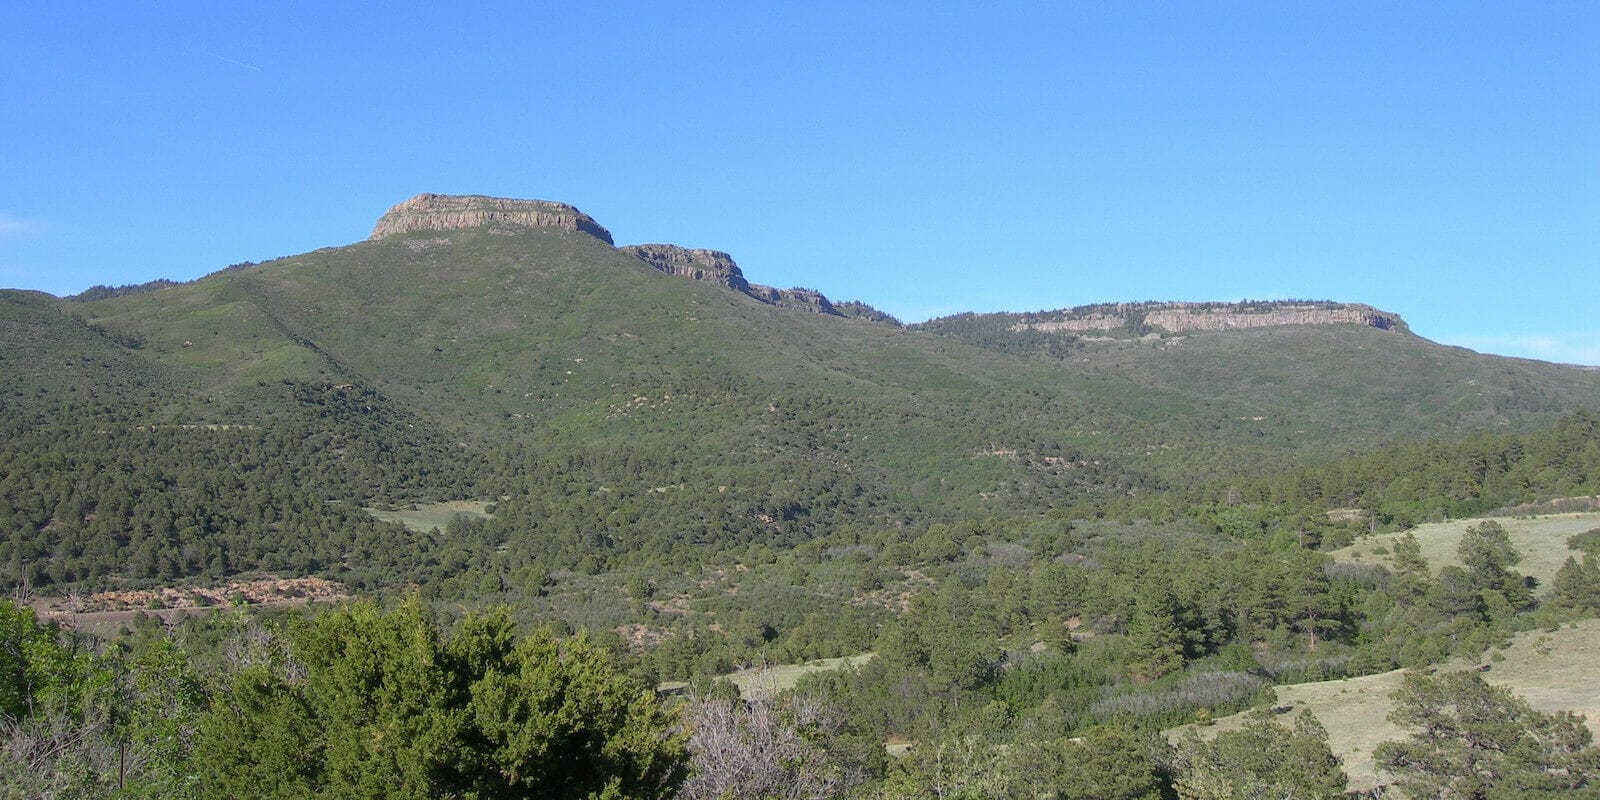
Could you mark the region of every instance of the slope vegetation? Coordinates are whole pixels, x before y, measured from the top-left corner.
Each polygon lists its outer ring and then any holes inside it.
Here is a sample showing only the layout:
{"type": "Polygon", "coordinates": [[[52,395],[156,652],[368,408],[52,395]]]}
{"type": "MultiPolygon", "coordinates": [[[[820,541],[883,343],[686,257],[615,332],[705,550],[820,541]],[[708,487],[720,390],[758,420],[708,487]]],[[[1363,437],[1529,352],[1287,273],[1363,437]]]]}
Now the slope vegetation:
{"type": "MultiPolygon", "coordinates": [[[[63,530],[97,531],[48,556],[54,575],[101,576],[134,545],[103,513],[109,497],[84,495],[87,469],[145,475],[117,497],[192,498],[197,487],[136,466],[198,448],[198,462],[248,486],[263,472],[249,472],[262,453],[273,453],[274,479],[316,500],[351,505],[505,497],[462,546],[485,549],[442,564],[436,556],[412,558],[398,573],[423,575],[488,567],[602,570],[613,558],[701,558],[703,547],[795,544],[843,525],[889,528],[932,521],[1073,509],[1262,473],[1415,435],[1533,427],[1600,398],[1600,373],[1473,354],[1433,344],[1403,331],[1349,323],[1201,331],[1181,336],[1090,341],[1087,336],[1042,350],[947,327],[920,329],[769,303],[726,286],[668,273],[611,242],[594,220],[558,203],[420,197],[401,205],[416,212],[383,236],[261,264],[242,264],[189,283],[92,292],[70,301],[9,291],[0,306],[0,352],[21,385],[4,401],[14,445],[45,475],[0,474],[10,489],[12,527],[30,544],[6,558],[19,575],[63,530]],[[91,463],[70,454],[98,448],[95,431],[155,430],[155,451],[113,443],[125,454],[91,463]],[[100,553],[87,571],[60,566],[100,553]],[[40,454],[57,453],[58,467],[34,464],[40,454]]],[[[223,573],[286,561],[337,572],[357,553],[327,537],[312,558],[249,558],[217,567],[223,573]]],[[[182,552],[207,519],[163,512],[176,528],[154,551],[182,552]]],[[[140,575],[190,574],[202,558],[175,558],[140,575]]],[[[422,533],[381,525],[397,542],[422,533]]]]}

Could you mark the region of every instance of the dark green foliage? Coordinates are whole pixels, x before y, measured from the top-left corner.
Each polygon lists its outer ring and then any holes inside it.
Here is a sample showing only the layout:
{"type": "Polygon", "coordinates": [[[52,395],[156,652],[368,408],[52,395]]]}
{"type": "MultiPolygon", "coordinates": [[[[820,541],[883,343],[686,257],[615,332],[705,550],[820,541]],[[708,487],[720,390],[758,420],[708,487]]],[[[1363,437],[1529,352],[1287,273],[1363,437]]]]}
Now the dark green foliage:
{"type": "Polygon", "coordinates": [[[1329,749],[1326,731],[1307,710],[1300,714],[1291,730],[1263,711],[1254,712],[1240,729],[1218,734],[1211,742],[1202,741],[1192,728],[1178,749],[1175,785],[1177,796],[1182,800],[1230,800],[1237,797],[1288,798],[1311,800],[1339,800],[1344,797],[1347,779],[1340,762],[1329,749]]]}
{"type": "Polygon", "coordinates": [[[1592,791],[1600,777],[1600,753],[1582,719],[1568,712],[1549,714],[1538,712],[1506,689],[1488,685],[1478,673],[1468,671],[1434,677],[1409,672],[1394,696],[1396,707],[1389,719],[1413,731],[1409,740],[1383,742],[1374,753],[1380,768],[1398,777],[1398,785],[1414,798],[1465,798],[1476,800],[1504,797],[1552,796],[1581,790],[1592,791]]]}
{"type": "Polygon", "coordinates": [[[187,652],[154,625],[126,635],[119,645],[92,656],[82,638],[36,623],[31,612],[0,599],[0,696],[6,703],[0,722],[0,798],[51,797],[98,798],[522,797],[613,798],[669,796],[684,776],[683,737],[648,689],[619,674],[610,655],[583,637],[557,643],[546,631],[518,640],[506,613],[467,617],[445,638],[413,602],[387,614],[369,603],[323,614],[311,621],[287,616],[287,632],[243,614],[218,617],[189,630],[187,652]]]}
{"type": "MultiPolygon", "coordinates": [[[[700,564],[707,549],[794,546],[845,524],[872,529],[1055,509],[1163,516],[1187,511],[1170,489],[1202,490],[1203,476],[1259,471],[1403,433],[1533,424],[1600,395],[1600,383],[1581,371],[1469,359],[1412,337],[1355,328],[1195,336],[1180,349],[1068,348],[1089,362],[1066,371],[1025,351],[1013,358],[945,337],[766,306],[719,288],[665,276],[589,236],[541,229],[507,237],[469,229],[445,237],[399,236],[233,269],[154,292],[98,292],[69,305],[41,295],[6,291],[0,312],[0,359],[20,387],[0,398],[8,461],[19,465],[0,484],[1,560],[11,582],[35,585],[221,577],[252,569],[322,573],[370,583],[444,582],[472,570],[471,584],[504,588],[527,569],[593,574],[643,563],[700,564]],[[406,540],[369,547],[376,531],[329,506],[502,496],[495,517],[472,542],[505,550],[494,558],[406,540]],[[1418,381],[1461,382],[1497,387],[1509,380],[1548,400],[1553,411],[1510,409],[1491,419],[1469,409],[1422,408],[1400,420],[1386,389],[1431,398],[1418,381]],[[1311,373],[1358,383],[1299,386],[1265,415],[1255,406],[1279,377],[1311,373]],[[186,484],[164,461],[178,452],[224,487],[186,484]],[[1259,364],[1263,352],[1284,353],[1296,368],[1259,364]],[[127,477],[127,482],[75,494],[67,487],[127,477]],[[287,542],[269,529],[294,515],[287,542]],[[1298,368],[1333,356],[1368,360],[1298,368]],[[126,525],[125,508],[150,524],[126,525]],[[420,558],[372,555],[422,550],[420,558]]],[[[1595,426],[1578,415],[1555,434],[1478,465],[1521,492],[1554,492],[1590,483],[1595,426]]],[[[1257,539],[1293,526],[1303,547],[1340,532],[1306,508],[1308,487],[1295,483],[1296,504],[1274,487],[1264,502],[1221,503],[1197,515],[1233,535],[1257,539]]],[[[1443,462],[1458,473],[1465,458],[1444,445],[1443,462]]],[[[859,575],[863,589],[885,578],[877,569],[859,575]]],[[[1473,503],[1490,495],[1467,487],[1473,503]]]]}
{"type": "Polygon", "coordinates": [[[1130,673],[1138,679],[1156,679],[1176,671],[1183,663],[1183,639],[1176,617],[1178,610],[1175,598],[1167,588],[1159,586],[1147,586],[1139,593],[1136,610],[1128,627],[1128,650],[1125,656],[1130,673]]]}
{"type": "Polygon", "coordinates": [[[361,584],[437,578],[431,566],[447,544],[376,521],[352,506],[380,485],[397,494],[419,490],[415,476],[428,474],[424,452],[409,451],[380,432],[287,421],[266,428],[222,429],[188,426],[135,426],[113,420],[92,421],[75,425],[22,430],[0,443],[0,519],[10,524],[0,543],[0,567],[11,585],[96,584],[111,576],[165,581],[198,576],[217,579],[256,569],[328,575],[361,584]]]}
{"type": "Polygon", "coordinates": [[[1567,544],[1570,549],[1578,550],[1588,555],[1600,558],[1600,527],[1572,536],[1567,540],[1567,544]]]}
{"type": "Polygon", "coordinates": [[[845,301],[832,303],[834,310],[843,316],[885,324],[895,328],[904,328],[904,324],[896,317],[861,301],[845,301]]]}
{"type": "Polygon", "coordinates": [[[1240,485],[1236,482],[1214,486],[1207,493],[1219,498],[1233,491],[1241,501],[1262,503],[1284,516],[1297,509],[1360,509],[1370,525],[1408,527],[1428,520],[1467,517],[1544,498],[1591,494],[1600,491],[1600,416],[1591,410],[1578,410],[1557,419],[1551,427],[1526,433],[1478,434],[1452,443],[1437,439],[1393,445],[1319,465],[1283,470],[1279,474],[1240,485]]]}
{"type": "Polygon", "coordinates": [[[1392,559],[1395,567],[1393,586],[1395,598],[1402,603],[1412,604],[1428,593],[1432,582],[1428,564],[1422,555],[1420,544],[1415,535],[1408,531],[1395,544],[1392,559]]]}
{"type": "Polygon", "coordinates": [[[1014,314],[977,314],[969,312],[935,319],[913,325],[914,329],[928,331],[951,337],[981,347],[1007,353],[1025,355],[1039,355],[1054,359],[1068,359],[1075,350],[1076,336],[1040,332],[1033,330],[1014,330],[1014,314]]]}
{"type": "Polygon", "coordinates": [[[1157,771],[1157,765],[1149,755],[1149,747],[1132,728],[1114,725],[1106,725],[1090,729],[1079,741],[1063,743],[1060,768],[1053,780],[1055,796],[1067,800],[1154,800],[1160,796],[1163,783],[1157,771]]]}
{"type": "Polygon", "coordinates": [[[1491,602],[1484,593],[1493,593],[1515,610],[1530,606],[1533,601],[1531,587],[1526,578],[1510,569],[1521,561],[1521,555],[1510,544],[1509,535],[1500,523],[1490,520],[1468,528],[1458,547],[1470,587],[1485,597],[1484,603],[1491,602]]]}
{"type": "Polygon", "coordinates": [[[35,716],[56,705],[70,702],[87,667],[86,662],[58,642],[57,632],[53,626],[41,625],[31,610],[0,598],[0,722],[13,722],[35,716]]]}
{"type": "Polygon", "coordinates": [[[95,285],[75,295],[69,296],[63,299],[76,302],[85,302],[108,299],[146,293],[179,285],[175,282],[167,279],[158,279],[139,284],[129,284],[112,287],[107,285],[95,285]]]}
{"type": "Polygon", "coordinates": [[[1551,583],[1553,604],[1559,607],[1571,609],[1586,614],[1600,614],[1600,567],[1593,556],[1586,553],[1581,562],[1570,556],[1554,575],[1551,583]]]}
{"type": "Polygon", "coordinates": [[[942,690],[975,688],[987,681],[998,660],[984,616],[965,590],[948,583],[939,592],[920,595],[912,601],[912,608],[880,637],[876,649],[880,658],[897,669],[926,671],[934,687],[942,690]]]}
{"type": "MultiPolygon", "coordinates": [[[[1522,624],[1533,595],[1492,527],[1474,532],[1466,566],[1431,576],[1410,543],[1397,548],[1396,574],[1338,565],[1319,554],[1364,531],[1600,488],[1600,418],[1579,409],[1600,399],[1600,375],[1451,351],[1407,334],[1344,326],[1155,337],[1141,306],[1115,342],[1012,329],[1012,316],[967,316],[905,331],[863,304],[839,308],[883,325],[768,306],[720,288],[665,276],[589,236],[538,230],[504,237],[481,230],[393,237],[235,269],[157,291],[100,290],[71,304],[28,292],[0,294],[0,478],[0,582],[52,591],[216,581],[254,570],[328,576],[365,589],[418,585],[422,603],[454,615],[510,602],[522,619],[590,633],[564,644],[539,634],[517,643],[503,616],[470,617],[446,636],[413,607],[388,615],[366,606],[326,616],[229,662],[214,643],[197,662],[141,626],[136,647],[99,664],[55,633],[26,629],[68,659],[44,669],[66,687],[49,720],[101,744],[49,774],[106,788],[108,743],[132,747],[146,796],[196,796],[197,766],[226,793],[244,796],[493,796],[510,786],[605,791],[602,773],[645,795],[670,786],[678,764],[637,684],[717,674],[739,666],[879,652],[868,665],[808,680],[874,749],[890,736],[918,742],[895,785],[915,795],[959,774],[974,794],[1146,796],[1163,757],[1132,726],[1166,726],[1241,709],[1274,681],[1310,680],[1423,663],[1478,648],[1522,624]],[[359,508],[467,498],[495,500],[493,514],[419,533],[369,519],[359,508]],[[197,740],[195,708],[212,709],[197,740]]],[[[1574,615],[1592,609],[1592,563],[1573,561],[1553,582],[1552,602],[1574,615]]]]}
{"type": "Polygon", "coordinates": [[[237,798],[476,797],[667,797],[682,778],[683,744],[649,693],[616,673],[603,653],[582,638],[558,644],[543,632],[518,641],[506,615],[467,618],[454,636],[444,640],[413,603],[386,614],[367,604],[324,615],[291,635],[291,645],[278,660],[242,670],[216,699],[201,728],[194,758],[207,786],[219,794],[237,798]]]}

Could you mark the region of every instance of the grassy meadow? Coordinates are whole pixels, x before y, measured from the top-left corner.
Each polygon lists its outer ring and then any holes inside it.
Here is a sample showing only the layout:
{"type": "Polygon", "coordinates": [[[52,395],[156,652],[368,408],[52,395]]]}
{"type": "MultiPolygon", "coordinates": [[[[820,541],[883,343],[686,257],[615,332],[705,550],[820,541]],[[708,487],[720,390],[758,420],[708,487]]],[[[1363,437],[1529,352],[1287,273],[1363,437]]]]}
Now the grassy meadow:
{"type": "MultiPolygon", "coordinates": [[[[727,680],[738,688],[742,696],[748,698],[760,691],[779,692],[794,688],[802,678],[810,674],[866,664],[876,654],[868,652],[846,657],[820,659],[798,664],[766,665],[751,667],[720,675],[718,679],[727,680]]],[[[659,690],[682,690],[688,686],[687,682],[675,681],[660,684],[659,690]]]]}
{"type": "MultiPolygon", "coordinates": [[[[1455,661],[1439,666],[1440,671],[1481,668],[1490,683],[1509,687],[1540,711],[1572,710],[1588,716],[1590,728],[1600,734],[1600,669],[1600,620],[1588,619],[1556,629],[1520,632],[1507,647],[1493,649],[1477,662],[1455,661]]],[[[1382,741],[1403,738],[1407,733],[1386,719],[1392,709],[1391,694],[1400,686],[1403,669],[1363,677],[1277,687],[1278,708],[1287,708],[1286,719],[1308,708],[1328,730],[1330,747],[1344,762],[1352,790],[1371,789],[1381,781],[1372,760],[1373,751],[1382,741]]],[[[1581,556],[1567,546],[1567,538],[1600,526],[1600,511],[1525,517],[1495,518],[1508,532],[1512,544],[1524,557],[1516,569],[1546,585],[1568,556],[1581,556]]],[[[1466,530],[1484,520],[1467,519],[1422,525],[1412,530],[1432,570],[1461,564],[1457,549],[1466,530]]],[[[1403,532],[1371,536],[1332,554],[1341,561],[1379,564],[1392,568],[1392,548],[1403,532]]],[[[1244,713],[1218,720],[1215,725],[1199,729],[1207,737],[1241,726],[1244,713]]]]}
{"type": "Polygon", "coordinates": [[[808,663],[758,666],[721,676],[735,685],[743,696],[749,697],[761,690],[780,692],[793,688],[805,675],[864,664],[873,658],[874,654],[869,652],[853,656],[815,660],[808,663]]]}
{"type": "Polygon", "coordinates": [[[364,509],[368,514],[382,521],[398,523],[413,531],[425,533],[435,528],[444,530],[456,515],[487,519],[492,515],[486,510],[492,503],[488,501],[462,500],[440,502],[428,504],[417,504],[410,508],[391,511],[369,508],[364,509]]]}
{"type": "MultiPolygon", "coordinates": [[[[1505,649],[1493,649],[1477,662],[1454,661],[1440,666],[1441,671],[1488,667],[1483,676],[1492,684],[1509,687],[1540,711],[1572,710],[1587,716],[1590,729],[1600,734],[1600,671],[1593,666],[1600,663],[1600,619],[1590,619],[1566,625],[1557,630],[1541,630],[1519,633],[1505,649]]],[[[1401,685],[1402,669],[1356,678],[1276,687],[1279,708],[1289,707],[1285,720],[1308,708],[1327,729],[1331,750],[1342,759],[1353,790],[1371,789],[1381,780],[1372,761],[1372,752],[1382,741],[1404,738],[1406,732],[1386,719],[1393,707],[1390,696],[1401,685]]],[[[1215,725],[1200,729],[1205,738],[1241,726],[1245,713],[1218,720],[1215,725]]]]}
{"type": "MultiPolygon", "coordinates": [[[[1522,561],[1514,569],[1538,580],[1541,589],[1548,586],[1551,578],[1569,556],[1581,557],[1581,553],[1567,548],[1567,538],[1600,526],[1600,511],[1529,517],[1509,517],[1495,518],[1507,531],[1512,544],[1522,555],[1522,561]]],[[[1447,565],[1461,565],[1457,550],[1466,529],[1481,523],[1482,519],[1464,519],[1421,525],[1412,530],[1421,547],[1422,554],[1435,572],[1447,565]]],[[[1390,533],[1365,538],[1331,554],[1338,560],[1378,564],[1393,568],[1392,555],[1394,544],[1404,533],[1390,533]]]]}

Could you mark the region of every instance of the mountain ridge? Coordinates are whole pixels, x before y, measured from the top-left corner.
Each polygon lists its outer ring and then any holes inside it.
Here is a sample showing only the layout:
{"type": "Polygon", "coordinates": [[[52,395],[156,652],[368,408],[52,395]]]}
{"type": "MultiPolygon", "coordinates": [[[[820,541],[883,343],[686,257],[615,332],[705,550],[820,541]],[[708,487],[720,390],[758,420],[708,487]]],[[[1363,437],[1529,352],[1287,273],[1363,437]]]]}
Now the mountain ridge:
{"type": "MultiPolygon", "coordinates": [[[[368,240],[425,232],[443,233],[478,228],[506,236],[515,228],[545,228],[586,233],[666,274],[720,286],[766,304],[832,316],[857,318],[902,327],[899,320],[861,301],[835,303],[819,290],[798,287],[785,289],[750,282],[730,253],[714,249],[685,247],[667,243],[616,245],[608,229],[572,205],[557,201],[470,195],[421,193],[390,208],[378,219],[368,240]]],[[[1363,325],[1383,330],[1410,331],[1400,315],[1363,304],[1321,300],[1283,300],[1251,301],[1160,301],[1100,303],[1040,312],[997,312],[993,315],[969,312],[914,324],[937,331],[941,322],[954,317],[1013,317],[1011,331],[1076,334],[1119,331],[1134,334],[1232,330],[1289,325],[1363,325]]],[[[82,302],[161,290],[179,283],[162,279],[138,285],[94,287],[65,299],[82,302]]],[[[418,249],[448,242],[438,238],[411,244],[418,249]]]]}
{"type": "MultiPolygon", "coordinates": [[[[56,513],[80,482],[75,449],[116,447],[131,463],[158,449],[182,448],[244,485],[257,463],[282,463],[279,502],[335,520],[356,505],[501,496],[487,553],[504,544],[513,563],[586,571],[646,550],[667,553],[690,546],[792,546],[846,526],[884,528],[1048,510],[1074,514],[1187,486],[1266,474],[1411,438],[1536,429],[1575,409],[1600,405],[1600,374],[1449,349],[1417,336],[1357,324],[1289,325],[1103,341],[1035,330],[1012,331],[1014,316],[995,317],[981,330],[906,329],[766,304],[730,287],[737,263],[719,251],[662,250],[672,274],[541,207],[496,207],[485,213],[527,213],[522,222],[466,216],[418,216],[401,225],[435,225],[260,263],[236,265],[191,282],[64,300],[39,293],[0,293],[0,366],[18,385],[0,395],[0,421],[10,427],[16,459],[43,447],[50,465],[21,461],[0,479],[33,486],[38,475],[69,496],[21,491],[28,505],[24,558],[46,563],[63,520],[97,553],[93,574],[114,574],[129,548],[171,553],[177,574],[208,568],[205,549],[190,559],[179,546],[88,520],[98,501],[80,491],[83,509],[56,513]]],[[[162,515],[169,499],[209,514],[183,491],[207,478],[168,458],[143,494],[162,515]]],[[[224,498],[235,527],[268,512],[224,498]]],[[[320,564],[348,558],[318,545],[320,564]]],[[[143,578],[167,570],[141,561],[143,578]]]]}

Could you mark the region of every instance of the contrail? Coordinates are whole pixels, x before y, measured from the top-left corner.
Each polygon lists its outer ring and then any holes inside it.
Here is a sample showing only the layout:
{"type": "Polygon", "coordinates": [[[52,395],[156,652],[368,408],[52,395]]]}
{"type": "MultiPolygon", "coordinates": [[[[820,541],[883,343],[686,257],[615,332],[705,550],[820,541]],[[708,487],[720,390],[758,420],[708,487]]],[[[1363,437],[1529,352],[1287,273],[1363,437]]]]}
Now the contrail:
{"type": "Polygon", "coordinates": [[[259,67],[231,59],[206,51],[195,51],[218,60],[258,72],[263,71],[259,67]]]}

